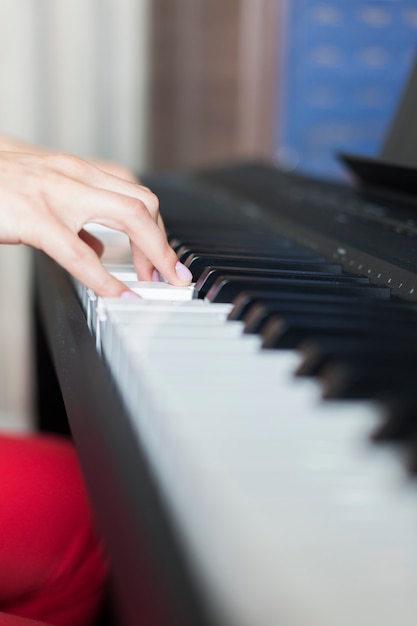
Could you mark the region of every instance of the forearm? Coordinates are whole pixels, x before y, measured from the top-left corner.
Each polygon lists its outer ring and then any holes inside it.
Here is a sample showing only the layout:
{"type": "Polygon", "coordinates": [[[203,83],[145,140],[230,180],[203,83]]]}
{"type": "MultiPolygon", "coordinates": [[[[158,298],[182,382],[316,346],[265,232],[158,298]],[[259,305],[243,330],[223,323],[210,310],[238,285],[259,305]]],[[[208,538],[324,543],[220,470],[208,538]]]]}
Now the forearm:
{"type": "MultiPolygon", "coordinates": [[[[35,154],[50,154],[55,151],[48,150],[41,147],[30,144],[5,135],[0,134],[0,152],[15,152],[35,154]]],[[[96,167],[110,174],[134,183],[138,183],[136,174],[130,170],[130,168],[115,162],[95,158],[87,160],[96,167]]]]}

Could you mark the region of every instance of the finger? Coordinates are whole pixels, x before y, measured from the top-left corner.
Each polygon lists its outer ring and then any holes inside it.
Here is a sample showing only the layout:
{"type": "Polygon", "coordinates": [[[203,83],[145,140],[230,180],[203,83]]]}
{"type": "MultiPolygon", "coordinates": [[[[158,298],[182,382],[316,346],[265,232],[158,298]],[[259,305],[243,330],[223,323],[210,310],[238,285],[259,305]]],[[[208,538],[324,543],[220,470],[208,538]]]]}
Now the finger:
{"type": "MultiPolygon", "coordinates": [[[[63,185],[54,185],[53,190],[47,198],[49,206],[59,206],[59,212],[55,208],[55,213],[69,226],[69,230],[78,233],[86,223],[93,222],[118,230],[127,234],[131,242],[141,253],[145,276],[149,276],[149,265],[146,265],[146,259],[173,285],[184,286],[191,282],[192,276],[188,269],[178,262],[176,255],[168,243],[165,235],[151,216],[145,204],[140,200],[111,191],[94,188],[82,183],[75,184],[65,179],[63,185]],[[56,197],[56,187],[60,193],[56,197]]],[[[48,223],[45,229],[48,233],[48,223]]]]}
{"type": "Polygon", "coordinates": [[[79,237],[93,249],[97,256],[101,257],[104,251],[104,245],[99,239],[89,232],[83,229],[78,234],[79,237]]]}
{"type": "Polygon", "coordinates": [[[93,249],[79,237],[57,222],[52,225],[49,221],[47,235],[41,245],[41,249],[58,263],[85,286],[93,290],[98,296],[107,297],[120,297],[124,292],[129,291],[123,283],[115,278],[106,271],[93,249]]]}
{"type": "MultiPolygon", "coordinates": [[[[188,285],[192,278],[191,272],[181,264],[178,264],[178,259],[175,253],[169,245],[164,233],[152,218],[142,201],[110,191],[104,191],[83,186],[83,192],[77,194],[77,201],[76,206],[82,220],[74,230],[79,231],[88,222],[95,222],[126,233],[130,239],[135,261],[135,267],[141,278],[146,279],[152,275],[151,266],[159,271],[171,284],[181,286],[188,285]]],[[[69,203],[74,207],[74,198],[68,198],[69,203]]]]}
{"type": "MultiPolygon", "coordinates": [[[[135,237],[135,232],[131,237],[131,242],[133,256],[136,261],[141,258],[140,254],[145,255],[152,265],[169,283],[179,286],[184,286],[190,284],[192,277],[191,272],[181,263],[173,250],[169,245],[165,236],[155,224],[150,223],[147,230],[148,236],[145,240],[143,237],[143,232],[139,231],[135,237]]],[[[138,275],[142,275],[139,267],[135,264],[138,275]]],[[[147,264],[145,272],[149,272],[149,267],[147,264]]]]}
{"type": "Polygon", "coordinates": [[[135,269],[139,280],[144,281],[152,281],[152,279],[154,268],[153,264],[149,260],[143,253],[141,249],[131,243],[131,247],[132,257],[135,269]]]}
{"type": "Polygon", "coordinates": [[[135,182],[130,182],[124,179],[106,172],[77,157],[69,155],[46,155],[44,159],[47,165],[55,171],[91,187],[113,192],[133,198],[143,202],[149,212],[156,222],[159,215],[159,201],[156,195],[146,187],[135,182]]]}
{"type": "Polygon", "coordinates": [[[127,167],[114,162],[103,160],[97,159],[93,159],[88,161],[91,165],[107,173],[132,183],[139,184],[139,180],[135,173],[127,167]]]}
{"type": "Polygon", "coordinates": [[[159,214],[157,219],[157,223],[161,231],[163,232],[166,237],[167,235],[165,225],[162,217],[161,214],[159,214]]]}
{"type": "MultiPolygon", "coordinates": [[[[131,243],[131,250],[134,264],[139,280],[148,281],[160,281],[159,273],[152,264],[137,246],[131,243]]],[[[166,237],[164,224],[161,215],[158,220],[158,224],[160,229],[166,237]]]]}

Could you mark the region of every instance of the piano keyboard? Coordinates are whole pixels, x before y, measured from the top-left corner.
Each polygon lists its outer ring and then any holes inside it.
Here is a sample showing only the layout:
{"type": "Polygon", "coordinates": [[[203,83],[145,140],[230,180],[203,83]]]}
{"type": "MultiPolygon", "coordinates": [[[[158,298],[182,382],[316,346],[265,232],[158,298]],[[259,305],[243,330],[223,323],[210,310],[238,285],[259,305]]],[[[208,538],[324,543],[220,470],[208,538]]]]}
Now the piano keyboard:
{"type": "Polygon", "coordinates": [[[126,263],[127,252],[119,265],[113,261],[107,268],[143,297],[130,300],[98,298],[78,283],[77,290],[99,353],[110,371],[170,513],[180,542],[211,615],[212,623],[221,626],[363,626],[414,626],[417,613],[417,486],[407,469],[415,466],[415,428],[415,304],[395,298],[389,285],[370,281],[366,273],[348,272],[338,260],[288,238],[253,204],[237,206],[228,196],[201,194],[201,206],[190,204],[191,191],[169,181],[155,190],[162,196],[177,193],[180,199],[166,218],[170,241],[182,261],[192,270],[195,282],[190,289],[136,282],[133,267],[126,263]]]}

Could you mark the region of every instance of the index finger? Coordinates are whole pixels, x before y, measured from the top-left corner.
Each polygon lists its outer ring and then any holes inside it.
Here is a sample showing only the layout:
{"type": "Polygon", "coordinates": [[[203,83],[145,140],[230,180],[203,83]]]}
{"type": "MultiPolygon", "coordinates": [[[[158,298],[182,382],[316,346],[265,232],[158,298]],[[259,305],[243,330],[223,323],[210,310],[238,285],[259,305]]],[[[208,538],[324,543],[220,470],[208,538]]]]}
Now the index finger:
{"type": "Polygon", "coordinates": [[[149,220],[145,218],[141,228],[136,225],[128,234],[131,240],[132,255],[134,259],[140,258],[144,254],[158,271],[163,275],[170,284],[180,286],[184,286],[190,284],[192,277],[191,272],[179,261],[177,256],[174,251],[170,246],[164,233],[154,221],[149,216],[149,220]]]}
{"type": "Polygon", "coordinates": [[[139,199],[125,196],[113,191],[85,188],[84,203],[80,209],[85,214],[85,206],[88,206],[88,221],[92,221],[126,233],[130,239],[133,255],[136,260],[146,257],[155,268],[173,285],[182,286],[188,285],[192,279],[192,274],[184,265],[179,262],[177,256],[168,243],[162,221],[156,221],[150,213],[145,203],[139,199]]]}

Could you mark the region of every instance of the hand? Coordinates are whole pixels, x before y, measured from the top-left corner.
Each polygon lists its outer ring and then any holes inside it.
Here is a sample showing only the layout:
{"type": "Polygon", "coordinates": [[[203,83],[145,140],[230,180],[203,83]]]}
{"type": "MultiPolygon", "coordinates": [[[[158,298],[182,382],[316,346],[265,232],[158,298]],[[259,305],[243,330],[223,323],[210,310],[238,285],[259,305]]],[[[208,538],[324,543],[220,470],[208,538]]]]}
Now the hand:
{"type": "Polygon", "coordinates": [[[101,170],[107,173],[132,183],[139,184],[139,181],[136,175],[127,167],[116,162],[98,159],[89,159],[88,162],[92,165],[101,170]]]}
{"type": "Polygon", "coordinates": [[[171,284],[183,286],[189,284],[191,277],[190,272],[181,264],[167,242],[156,196],[147,188],[104,171],[78,157],[40,152],[27,153],[4,151],[0,153],[0,243],[16,244],[22,243],[42,250],[54,259],[77,279],[101,296],[117,297],[127,290],[125,285],[110,275],[99,261],[100,243],[82,229],[85,224],[94,222],[126,233],[130,240],[134,264],[140,280],[152,280],[152,274],[155,267],[171,284]]]}

